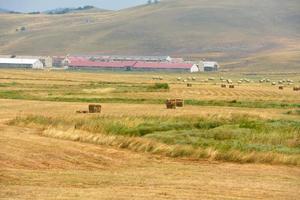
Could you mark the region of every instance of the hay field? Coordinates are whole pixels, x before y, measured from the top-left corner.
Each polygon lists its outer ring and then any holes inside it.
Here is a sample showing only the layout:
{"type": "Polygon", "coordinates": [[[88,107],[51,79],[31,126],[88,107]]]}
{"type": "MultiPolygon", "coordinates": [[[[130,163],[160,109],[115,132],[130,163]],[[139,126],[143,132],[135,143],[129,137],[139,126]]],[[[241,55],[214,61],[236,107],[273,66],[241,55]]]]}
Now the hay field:
{"type": "Polygon", "coordinates": [[[88,73],[52,72],[12,71],[3,71],[0,75],[2,98],[5,98],[5,91],[14,91],[17,96],[24,96],[25,99],[35,99],[42,98],[48,100],[56,97],[69,98],[71,102],[73,98],[87,98],[85,99],[93,98],[114,99],[118,98],[129,99],[152,99],[181,98],[195,100],[226,100],[230,101],[234,100],[258,102],[261,101],[287,103],[296,103],[300,101],[299,95],[292,90],[293,86],[300,84],[299,74],[286,74],[250,75],[223,73],[210,75],[206,74],[199,75],[168,73],[124,73],[126,72],[114,73],[106,72],[94,74],[92,70],[88,73]],[[278,84],[272,87],[270,83],[259,84],[259,79],[268,78],[272,82],[277,82],[281,80],[288,79],[295,81],[293,85],[287,85],[284,91],[278,90],[278,84]],[[231,79],[236,86],[235,90],[221,88],[220,76],[226,79],[231,79]],[[171,88],[169,91],[163,91],[151,87],[156,83],[169,83],[171,88]],[[186,88],[186,82],[177,81],[178,76],[189,83],[193,83],[193,88],[186,88]],[[238,85],[237,83],[241,78],[246,79],[254,83],[245,83],[238,85]],[[164,80],[153,80],[154,77],[160,77],[164,80]],[[188,80],[195,77],[196,81],[188,80]],[[215,79],[209,81],[208,79],[215,79]]]}
{"type": "Polygon", "coordinates": [[[73,72],[38,71],[24,70],[0,70],[0,199],[94,199],[100,196],[104,199],[271,199],[296,199],[300,195],[299,142],[300,135],[299,128],[300,118],[298,113],[300,100],[299,94],[292,90],[293,86],[287,84],[283,91],[268,83],[258,83],[264,77],[276,82],[283,79],[292,79],[297,86],[300,77],[296,74],[264,74],[252,75],[224,73],[220,74],[151,73],[73,72]],[[190,100],[184,108],[173,110],[165,109],[164,100],[170,97],[180,97],[190,100]],[[78,110],[85,110],[91,102],[100,103],[103,107],[103,113],[99,115],[74,114],[78,110]],[[221,89],[220,76],[231,80],[238,86],[234,89],[221,89]],[[177,81],[177,77],[188,78],[195,75],[196,81],[188,81],[194,85],[190,88],[186,87],[186,83],[177,81]],[[168,83],[170,90],[155,87],[155,83],[168,83]],[[251,79],[251,83],[236,84],[241,78],[251,79]],[[164,80],[152,80],[159,75],[164,80]]]}

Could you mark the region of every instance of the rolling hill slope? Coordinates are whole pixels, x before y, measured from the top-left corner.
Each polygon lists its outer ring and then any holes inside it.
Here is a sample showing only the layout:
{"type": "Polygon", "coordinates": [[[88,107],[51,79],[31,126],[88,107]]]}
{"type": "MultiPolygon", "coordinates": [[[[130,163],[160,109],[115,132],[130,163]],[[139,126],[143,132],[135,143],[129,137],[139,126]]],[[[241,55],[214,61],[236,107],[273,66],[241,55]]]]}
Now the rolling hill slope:
{"type": "Polygon", "coordinates": [[[0,15],[0,54],[46,54],[93,53],[97,52],[107,54],[148,54],[155,55],[166,54],[182,56],[190,56],[195,59],[204,58],[219,60],[225,67],[243,70],[300,70],[298,66],[300,59],[300,5],[298,0],[286,0],[283,5],[282,0],[251,0],[247,1],[233,0],[224,1],[220,0],[169,0],[157,4],[141,6],[118,11],[83,13],[74,13],[61,16],[57,15],[52,16],[44,15],[35,16],[23,15],[0,15]],[[27,26],[27,31],[21,33],[14,30],[20,26],[27,26]]]}

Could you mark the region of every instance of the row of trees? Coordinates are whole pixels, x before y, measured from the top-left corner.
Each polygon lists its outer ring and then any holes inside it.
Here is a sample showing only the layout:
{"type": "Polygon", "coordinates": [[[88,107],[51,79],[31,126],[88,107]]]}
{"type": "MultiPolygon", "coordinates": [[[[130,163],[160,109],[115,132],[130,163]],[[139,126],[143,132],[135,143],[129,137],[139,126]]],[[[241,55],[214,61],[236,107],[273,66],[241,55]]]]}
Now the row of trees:
{"type": "Polygon", "coordinates": [[[92,9],[95,7],[93,6],[87,5],[87,6],[75,8],[62,8],[53,10],[48,12],[48,14],[64,14],[75,11],[87,10],[92,9]]]}

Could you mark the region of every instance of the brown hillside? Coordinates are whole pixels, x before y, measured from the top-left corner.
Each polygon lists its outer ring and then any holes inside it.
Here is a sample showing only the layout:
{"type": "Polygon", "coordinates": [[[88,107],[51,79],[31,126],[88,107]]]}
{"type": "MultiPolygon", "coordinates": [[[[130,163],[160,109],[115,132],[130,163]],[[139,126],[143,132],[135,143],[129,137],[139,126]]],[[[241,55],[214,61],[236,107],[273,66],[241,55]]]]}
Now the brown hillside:
{"type": "Polygon", "coordinates": [[[296,0],[286,0],[283,5],[282,0],[255,0],[247,1],[231,0],[227,1],[219,0],[187,0],[183,1],[174,0],[164,1],[155,5],[146,5],[114,12],[75,13],[64,15],[20,15],[2,14],[0,20],[0,54],[59,54],[78,53],[133,54],[145,54],[158,55],[165,54],[185,56],[191,56],[195,59],[204,58],[216,59],[228,68],[252,70],[299,70],[298,64],[300,60],[300,3],[296,0]],[[22,33],[15,30],[24,25],[28,30],[22,33]]]}

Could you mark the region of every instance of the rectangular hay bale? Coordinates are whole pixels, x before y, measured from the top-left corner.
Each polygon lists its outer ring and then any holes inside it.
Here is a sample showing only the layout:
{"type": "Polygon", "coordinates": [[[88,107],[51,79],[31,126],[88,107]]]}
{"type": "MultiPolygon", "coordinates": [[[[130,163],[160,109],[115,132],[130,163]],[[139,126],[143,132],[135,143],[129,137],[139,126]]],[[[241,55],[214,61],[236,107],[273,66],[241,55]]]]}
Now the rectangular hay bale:
{"type": "Polygon", "coordinates": [[[100,105],[89,105],[89,113],[101,113],[101,110],[102,106],[100,105]]]}
{"type": "Polygon", "coordinates": [[[176,106],[179,107],[184,107],[184,100],[182,99],[176,99],[176,106]]]}
{"type": "Polygon", "coordinates": [[[166,101],[166,105],[167,109],[176,109],[176,100],[174,99],[169,99],[166,101]]]}

